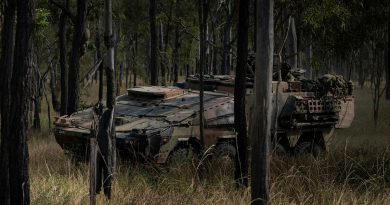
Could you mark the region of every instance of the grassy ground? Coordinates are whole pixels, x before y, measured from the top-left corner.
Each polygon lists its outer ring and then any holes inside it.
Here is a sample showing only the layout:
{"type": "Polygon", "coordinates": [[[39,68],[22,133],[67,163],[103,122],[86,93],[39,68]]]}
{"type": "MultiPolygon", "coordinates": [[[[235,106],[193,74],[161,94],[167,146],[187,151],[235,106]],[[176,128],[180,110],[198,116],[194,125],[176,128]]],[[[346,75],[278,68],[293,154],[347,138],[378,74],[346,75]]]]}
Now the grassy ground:
{"type": "MultiPolygon", "coordinates": [[[[376,130],[373,125],[371,96],[368,89],[356,91],[356,117],[351,128],[344,130],[337,130],[329,154],[319,159],[281,156],[273,156],[271,162],[271,204],[390,204],[390,141],[389,137],[390,125],[390,101],[383,101],[381,105],[380,122],[376,130]]],[[[194,168],[191,164],[178,165],[171,167],[170,172],[158,172],[155,167],[148,165],[130,165],[121,164],[118,169],[118,174],[114,189],[112,204],[250,204],[250,189],[235,189],[233,182],[230,177],[217,167],[213,167],[213,175],[208,175],[202,184],[193,184],[194,168]]],[[[88,204],[88,165],[74,166],[56,143],[53,135],[49,133],[47,127],[43,127],[43,132],[31,132],[29,141],[30,157],[31,183],[32,204],[88,204]]],[[[83,94],[83,99],[88,103],[94,103],[96,89],[93,88],[83,94]]],[[[98,195],[98,204],[107,204],[103,196],[98,195]]],[[[42,116],[42,124],[47,124],[47,117],[42,116]]]]}

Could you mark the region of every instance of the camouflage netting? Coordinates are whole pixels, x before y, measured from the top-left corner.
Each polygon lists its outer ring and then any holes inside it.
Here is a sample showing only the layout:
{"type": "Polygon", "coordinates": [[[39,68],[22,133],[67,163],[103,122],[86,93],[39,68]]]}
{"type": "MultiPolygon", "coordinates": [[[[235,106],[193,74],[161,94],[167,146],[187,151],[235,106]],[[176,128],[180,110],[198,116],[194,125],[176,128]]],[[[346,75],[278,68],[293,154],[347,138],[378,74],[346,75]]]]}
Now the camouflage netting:
{"type": "Polygon", "coordinates": [[[346,81],[342,76],[329,74],[326,74],[316,80],[301,80],[301,81],[305,90],[310,91],[316,92],[319,97],[329,96],[342,97],[349,95],[352,92],[350,91],[352,88],[351,83],[346,81]]]}

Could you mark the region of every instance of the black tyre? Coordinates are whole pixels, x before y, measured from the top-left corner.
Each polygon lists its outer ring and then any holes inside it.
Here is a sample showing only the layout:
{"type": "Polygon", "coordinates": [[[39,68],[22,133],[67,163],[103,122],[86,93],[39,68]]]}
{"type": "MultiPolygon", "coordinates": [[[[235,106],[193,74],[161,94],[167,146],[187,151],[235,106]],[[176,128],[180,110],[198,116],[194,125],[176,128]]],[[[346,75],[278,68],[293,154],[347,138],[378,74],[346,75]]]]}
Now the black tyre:
{"type": "Polygon", "coordinates": [[[78,146],[73,146],[69,148],[66,148],[65,154],[70,157],[71,162],[76,166],[78,166],[84,163],[88,163],[89,161],[89,150],[88,145],[82,145],[78,146]]]}
{"type": "Polygon", "coordinates": [[[167,160],[168,161],[168,165],[175,165],[188,163],[192,163],[193,160],[197,160],[198,158],[197,153],[193,147],[191,146],[179,146],[173,150],[170,154],[167,160]]]}
{"type": "Polygon", "coordinates": [[[326,148],[322,132],[318,131],[314,132],[306,132],[302,134],[296,145],[294,149],[294,153],[298,155],[307,154],[311,154],[316,158],[326,153],[326,148]]]}
{"type": "Polygon", "coordinates": [[[218,160],[234,160],[235,158],[236,153],[236,149],[232,144],[228,143],[224,143],[217,145],[214,152],[215,154],[215,159],[218,160]]]}
{"type": "Polygon", "coordinates": [[[323,154],[325,153],[325,151],[321,146],[314,142],[308,141],[303,141],[299,143],[295,146],[295,154],[298,155],[310,154],[317,158],[318,157],[323,154]]]}
{"type": "Polygon", "coordinates": [[[273,147],[273,152],[277,154],[281,154],[281,155],[290,153],[290,146],[289,142],[285,133],[278,133],[277,135],[277,139],[275,142],[273,139],[272,143],[273,147]]]}
{"type": "Polygon", "coordinates": [[[281,144],[277,142],[276,142],[275,146],[274,144],[273,152],[279,155],[283,155],[288,153],[287,149],[281,144]]]}
{"type": "Polygon", "coordinates": [[[222,143],[218,145],[214,149],[213,153],[211,163],[209,166],[210,171],[211,171],[218,174],[216,175],[221,175],[234,176],[235,165],[236,149],[232,144],[228,143],[222,143]]]}

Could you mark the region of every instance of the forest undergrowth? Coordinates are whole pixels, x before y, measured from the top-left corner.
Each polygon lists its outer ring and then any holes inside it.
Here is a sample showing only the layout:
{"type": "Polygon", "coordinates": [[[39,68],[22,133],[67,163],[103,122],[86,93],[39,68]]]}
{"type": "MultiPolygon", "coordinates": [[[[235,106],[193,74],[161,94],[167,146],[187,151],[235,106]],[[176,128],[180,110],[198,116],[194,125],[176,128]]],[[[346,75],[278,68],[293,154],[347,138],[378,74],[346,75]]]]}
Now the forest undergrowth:
{"type": "MultiPolygon", "coordinates": [[[[376,130],[372,119],[372,104],[369,89],[356,90],[356,116],[351,128],[337,131],[332,141],[328,154],[317,159],[310,156],[293,157],[289,156],[273,155],[271,161],[271,204],[388,204],[390,200],[390,140],[388,134],[390,130],[390,101],[383,100],[381,104],[380,121],[376,130]]],[[[115,186],[110,204],[250,204],[250,188],[237,189],[231,177],[233,172],[232,167],[211,166],[201,184],[195,183],[195,164],[190,163],[178,164],[168,167],[158,167],[147,164],[131,164],[121,163],[118,167],[115,186]]],[[[29,143],[32,204],[89,204],[89,183],[88,164],[75,165],[56,143],[53,134],[44,126],[40,132],[30,130],[29,143]]],[[[102,193],[98,197],[98,204],[108,204],[102,193]]],[[[47,124],[47,117],[42,113],[42,125],[47,124]]],[[[93,98],[86,92],[83,97],[88,101],[93,98]]]]}

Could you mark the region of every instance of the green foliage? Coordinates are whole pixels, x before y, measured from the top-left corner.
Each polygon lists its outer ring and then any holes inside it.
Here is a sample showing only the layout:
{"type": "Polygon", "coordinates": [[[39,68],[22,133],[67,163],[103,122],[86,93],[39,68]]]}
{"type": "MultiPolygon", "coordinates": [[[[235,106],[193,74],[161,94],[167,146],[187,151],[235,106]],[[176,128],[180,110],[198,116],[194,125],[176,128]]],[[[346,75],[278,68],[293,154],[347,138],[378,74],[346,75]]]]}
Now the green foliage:
{"type": "Polygon", "coordinates": [[[45,30],[50,26],[50,22],[51,14],[49,10],[45,8],[37,8],[35,11],[35,23],[36,27],[35,28],[38,35],[42,37],[45,35],[45,30]]]}
{"type": "Polygon", "coordinates": [[[361,0],[345,0],[341,1],[337,0],[324,0],[320,1],[316,1],[304,10],[302,14],[302,29],[305,31],[310,33],[315,41],[321,49],[326,49],[334,53],[344,56],[354,50],[361,48],[364,42],[366,42],[370,39],[373,32],[386,26],[390,17],[389,13],[390,9],[389,1],[381,1],[375,0],[371,1],[361,0]]]}

